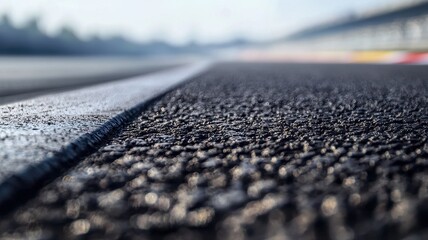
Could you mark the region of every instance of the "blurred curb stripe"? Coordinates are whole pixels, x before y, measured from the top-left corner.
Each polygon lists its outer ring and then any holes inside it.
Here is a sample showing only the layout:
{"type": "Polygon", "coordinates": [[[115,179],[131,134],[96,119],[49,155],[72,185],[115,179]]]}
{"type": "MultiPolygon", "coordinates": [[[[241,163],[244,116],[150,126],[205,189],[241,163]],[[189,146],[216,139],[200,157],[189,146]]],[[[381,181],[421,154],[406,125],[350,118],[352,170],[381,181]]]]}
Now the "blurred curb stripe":
{"type": "Polygon", "coordinates": [[[367,63],[390,64],[428,64],[428,52],[416,52],[394,51],[314,51],[310,52],[304,51],[272,51],[248,50],[241,53],[238,58],[245,61],[267,61],[290,62],[300,63],[301,62],[330,63],[367,63]]]}

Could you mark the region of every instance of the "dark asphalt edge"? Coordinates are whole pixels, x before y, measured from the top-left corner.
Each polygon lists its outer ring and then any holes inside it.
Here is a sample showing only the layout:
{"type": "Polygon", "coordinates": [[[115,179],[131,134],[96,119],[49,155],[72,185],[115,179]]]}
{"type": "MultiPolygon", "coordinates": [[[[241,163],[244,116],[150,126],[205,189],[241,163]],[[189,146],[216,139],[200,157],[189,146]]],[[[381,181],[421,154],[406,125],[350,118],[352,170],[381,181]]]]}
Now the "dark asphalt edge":
{"type": "Polygon", "coordinates": [[[46,158],[38,163],[30,165],[23,170],[8,177],[4,181],[0,183],[0,216],[5,215],[9,213],[31,198],[35,196],[39,190],[57,178],[97,150],[113,136],[137,118],[146,110],[157,102],[167,94],[194,80],[205,73],[211,67],[207,67],[161,93],[115,116],[90,133],[86,133],[62,148],[51,156],[46,158]]]}

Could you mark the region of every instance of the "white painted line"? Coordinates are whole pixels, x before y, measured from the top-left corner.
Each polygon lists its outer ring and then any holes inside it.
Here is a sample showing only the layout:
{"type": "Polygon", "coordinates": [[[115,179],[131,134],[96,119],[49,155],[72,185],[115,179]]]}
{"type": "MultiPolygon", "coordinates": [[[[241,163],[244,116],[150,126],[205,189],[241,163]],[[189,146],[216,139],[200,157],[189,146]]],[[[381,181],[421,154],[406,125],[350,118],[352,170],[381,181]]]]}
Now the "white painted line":
{"type": "Polygon", "coordinates": [[[23,169],[30,164],[35,164],[48,157],[66,145],[84,134],[92,131],[111,118],[143,102],[151,99],[167,91],[191,77],[209,68],[210,63],[201,63],[193,65],[167,70],[151,74],[111,83],[89,87],[84,89],[44,96],[21,102],[0,106],[0,181],[6,177],[23,169]]]}

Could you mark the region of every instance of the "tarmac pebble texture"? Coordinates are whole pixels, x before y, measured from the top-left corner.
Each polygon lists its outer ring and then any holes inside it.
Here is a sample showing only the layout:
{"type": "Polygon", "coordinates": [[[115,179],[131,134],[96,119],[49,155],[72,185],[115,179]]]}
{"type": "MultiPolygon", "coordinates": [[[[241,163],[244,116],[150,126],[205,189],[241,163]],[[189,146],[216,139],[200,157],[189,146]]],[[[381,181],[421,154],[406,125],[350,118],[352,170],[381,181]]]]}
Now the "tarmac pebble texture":
{"type": "Polygon", "coordinates": [[[210,71],[169,94],[121,132],[109,143],[59,179],[48,185],[33,199],[0,221],[1,238],[64,239],[70,238],[93,239],[244,239],[428,239],[428,98],[428,69],[419,66],[331,65],[252,64],[226,63],[215,66],[210,71]]]}

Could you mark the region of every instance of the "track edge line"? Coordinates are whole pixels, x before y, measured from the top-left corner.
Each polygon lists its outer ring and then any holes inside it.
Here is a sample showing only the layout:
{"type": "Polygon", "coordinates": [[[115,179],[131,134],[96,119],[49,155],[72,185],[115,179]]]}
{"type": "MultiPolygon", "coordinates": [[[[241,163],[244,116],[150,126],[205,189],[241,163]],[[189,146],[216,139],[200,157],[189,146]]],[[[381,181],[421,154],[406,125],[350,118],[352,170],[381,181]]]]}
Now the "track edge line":
{"type": "Polygon", "coordinates": [[[37,163],[26,166],[23,170],[8,177],[0,183],[0,215],[7,214],[28,200],[38,192],[43,187],[82,161],[83,159],[96,151],[116,133],[121,129],[133,121],[142,113],[167,94],[177,89],[181,86],[201,75],[211,66],[210,61],[196,65],[196,70],[187,76],[180,82],[168,88],[164,91],[143,102],[142,102],[131,108],[122,112],[108,120],[90,133],[85,133],[72,142],[64,146],[59,150],[37,163]]]}

